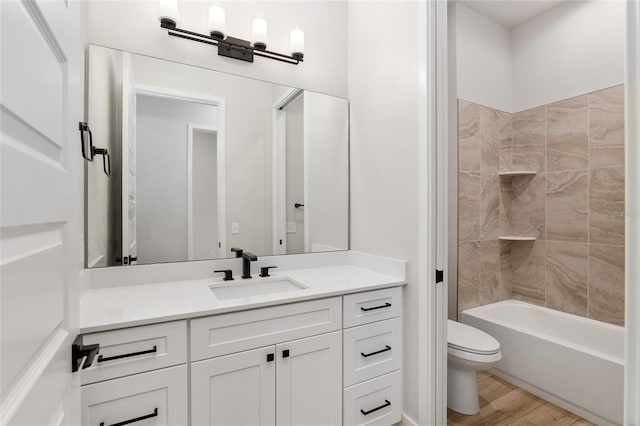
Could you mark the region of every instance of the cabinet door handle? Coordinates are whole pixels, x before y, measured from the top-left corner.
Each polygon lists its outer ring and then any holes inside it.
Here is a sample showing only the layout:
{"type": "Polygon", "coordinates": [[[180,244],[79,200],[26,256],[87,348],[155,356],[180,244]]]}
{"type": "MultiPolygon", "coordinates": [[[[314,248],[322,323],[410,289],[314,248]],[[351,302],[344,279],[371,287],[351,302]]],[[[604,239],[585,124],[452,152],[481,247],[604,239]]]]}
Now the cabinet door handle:
{"type": "Polygon", "coordinates": [[[366,354],[362,352],[361,351],[361,356],[366,358],[367,357],[368,357],[379,354],[384,352],[389,351],[392,349],[389,345],[385,345],[385,348],[377,351],[366,354]]]}
{"type": "Polygon", "coordinates": [[[367,308],[361,307],[360,309],[365,312],[366,312],[379,309],[390,307],[393,305],[387,301],[384,305],[367,308]]]}
{"type": "Polygon", "coordinates": [[[152,349],[148,350],[131,353],[119,355],[117,355],[109,357],[103,357],[101,354],[98,358],[97,362],[102,362],[114,360],[124,358],[136,356],[153,353],[157,352],[157,346],[154,345],[152,349]]]}
{"type": "MultiPolygon", "coordinates": [[[[158,408],[155,408],[153,413],[135,418],[123,421],[124,422],[115,423],[108,426],[122,426],[126,425],[158,416],[158,408]]],[[[105,422],[101,422],[99,426],[105,426],[105,422]]]]}
{"type": "Polygon", "coordinates": [[[275,357],[275,354],[274,353],[271,353],[267,354],[267,362],[271,362],[274,361],[275,357]]]}
{"type": "Polygon", "coordinates": [[[377,407],[367,411],[361,410],[363,409],[360,410],[363,415],[367,415],[387,407],[391,405],[391,403],[387,400],[385,398],[385,403],[380,406],[377,407]]]}
{"type": "Polygon", "coordinates": [[[290,356],[290,352],[287,348],[287,350],[283,350],[282,353],[282,357],[284,358],[288,358],[290,356]]]}

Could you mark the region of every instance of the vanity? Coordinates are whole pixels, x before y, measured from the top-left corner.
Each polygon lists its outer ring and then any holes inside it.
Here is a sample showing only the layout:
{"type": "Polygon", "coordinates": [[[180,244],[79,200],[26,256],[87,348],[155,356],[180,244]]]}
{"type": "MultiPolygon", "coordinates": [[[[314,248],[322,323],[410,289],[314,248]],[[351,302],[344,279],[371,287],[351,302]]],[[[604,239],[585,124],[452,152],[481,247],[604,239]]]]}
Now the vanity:
{"type": "Polygon", "coordinates": [[[80,336],[77,347],[88,351],[82,365],[74,361],[81,374],[82,424],[93,426],[158,425],[392,425],[402,417],[403,302],[402,287],[406,282],[406,262],[349,251],[349,100],[94,45],[88,51],[88,121],[80,124],[82,154],[85,158],[86,218],[85,264],[90,273],[90,283],[80,302],[80,336]]]}
{"type": "Polygon", "coordinates": [[[137,423],[159,425],[359,425],[363,424],[390,425],[400,421],[402,413],[402,287],[405,283],[405,263],[354,252],[324,254],[346,264],[273,272],[270,278],[253,277],[250,284],[236,276],[236,280],[207,279],[127,286],[89,290],[81,300],[81,331],[83,345],[100,344],[99,353],[88,368],[81,370],[82,418],[85,425],[121,425],[137,423]],[[294,290],[272,286],[275,292],[248,296],[242,293],[242,286],[266,285],[290,281],[300,287],[294,290]],[[243,296],[219,299],[214,292],[222,286],[230,289],[235,285],[243,296]]]}

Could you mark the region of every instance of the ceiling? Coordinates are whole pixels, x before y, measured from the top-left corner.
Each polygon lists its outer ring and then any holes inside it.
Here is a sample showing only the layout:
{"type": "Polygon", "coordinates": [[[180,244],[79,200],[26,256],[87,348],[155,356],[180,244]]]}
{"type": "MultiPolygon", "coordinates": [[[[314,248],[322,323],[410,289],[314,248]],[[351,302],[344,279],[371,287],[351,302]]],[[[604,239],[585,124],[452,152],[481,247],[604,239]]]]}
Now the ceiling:
{"type": "Polygon", "coordinates": [[[567,1],[568,0],[465,0],[456,0],[460,3],[489,18],[499,23],[508,28],[513,28],[567,1]]]}

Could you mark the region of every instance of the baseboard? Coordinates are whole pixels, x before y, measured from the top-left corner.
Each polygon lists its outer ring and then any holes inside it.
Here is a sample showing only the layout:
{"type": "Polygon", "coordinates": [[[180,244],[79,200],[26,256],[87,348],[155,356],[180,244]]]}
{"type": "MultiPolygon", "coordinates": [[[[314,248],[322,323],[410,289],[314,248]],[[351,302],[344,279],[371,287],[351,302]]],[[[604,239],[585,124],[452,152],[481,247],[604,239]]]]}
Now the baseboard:
{"type": "Polygon", "coordinates": [[[399,425],[402,426],[418,426],[418,423],[415,421],[405,413],[403,413],[402,416],[401,422],[399,422],[399,425]]]}

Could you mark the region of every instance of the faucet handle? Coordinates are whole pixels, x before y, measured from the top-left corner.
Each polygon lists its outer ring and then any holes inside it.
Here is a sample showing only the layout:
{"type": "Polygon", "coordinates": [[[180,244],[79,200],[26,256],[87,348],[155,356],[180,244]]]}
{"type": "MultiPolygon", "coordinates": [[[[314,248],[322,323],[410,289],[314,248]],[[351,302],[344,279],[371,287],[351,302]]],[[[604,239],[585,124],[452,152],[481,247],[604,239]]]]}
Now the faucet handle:
{"type": "Polygon", "coordinates": [[[270,277],[269,270],[275,268],[277,268],[277,266],[268,266],[264,267],[261,267],[261,273],[258,275],[261,277],[270,277]]]}
{"type": "Polygon", "coordinates": [[[230,251],[235,253],[235,257],[238,258],[244,257],[243,256],[243,249],[235,247],[234,247],[230,249],[230,251]]]}
{"type": "Polygon", "coordinates": [[[224,273],[223,281],[235,280],[234,279],[232,275],[233,274],[232,270],[228,269],[224,270],[216,270],[213,272],[218,273],[224,273]]]}

